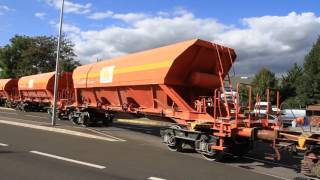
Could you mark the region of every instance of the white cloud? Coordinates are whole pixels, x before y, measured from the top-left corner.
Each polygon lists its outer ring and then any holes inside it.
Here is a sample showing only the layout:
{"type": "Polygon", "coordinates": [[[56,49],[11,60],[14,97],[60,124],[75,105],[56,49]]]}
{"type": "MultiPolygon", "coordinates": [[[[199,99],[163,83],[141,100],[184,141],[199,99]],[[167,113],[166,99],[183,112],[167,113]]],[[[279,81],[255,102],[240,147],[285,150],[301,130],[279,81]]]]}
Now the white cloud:
{"type": "Polygon", "coordinates": [[[218,36],[218,40],[224,44],[234,47],[238,54],[238,58],[239,60],[237,64],[238,71],[249,74],[258,71],[262,66],[269,68],[278,73],[281,73],[289,68],[296,62],[301,64],[305,55],[320,34],[320,17],[318,17],[313,13],[304,13],[298,14],[293,12],[285,16],[268,16],[249,18],[243,18],[244,28],[235,28],[229,31],[227,31],[218,36]]]}
{"type": "Polygon", "coordinates": [[[38,12],[34,14],[34,16],[40,19],[44,19],[47,14],[43,12],[38,12]]]}
{"type": "Polygon", "coordinates": [[[70,24],[68,24],[64,23],[63,26],[63,30],[64,32],[79,33],[81,32],[81,29],[74,25],[70,24]]]}
{"type": "Polygon", "coordinates": [[[14,9],[12,9],[5,5],[0,5],[0,15],[3,15],[5,12],[14,11],[14,9]]]}
{"type": "Polygon", "coordinates": [[[167,44],[205,35],[210,39],[212,39],[214,34],[220,33],[227,27],[213,19],[202,19],[196,18],[190,13],[185,13],[185,14],[171,18],[166,18],[159,16],[155,16],[135,21],[128,23],[129,27],[122,27],[110,26],[98,31],[96,30],[83,31],[80,33],[75,33],[77,38],[73,40],[76,44],[75,49],[77,54],[84,63],[92,62],[99,58],[108,58],[132,52],[156,47],[167,44]],[[210,31],[210,34],[206,33],[210,31]]]}
{"type": "Polygon", "coordinates": [[[92,14],[87,17],[90,19],[99,20],[109,18],[118,19],[126,22],[130,22],[134,21],[141,20],[148,17],[146,14],[142,13],[125,13],[123,14],[119,13],[115,13],[111,11],[108,11],[104,12],[97,12],[92,14]]]}
{"type": "Polygon", "coordinates": [[[0,5],[0,9],[2,10],[9,11],[10,9],[8,6],[4,5],[0,5]]]}
{"type": "Polygon", "coordinates": [[[111,11],[107,11],[105,12],[96,12],[88,16],[89,19],[99,20],[112,17],[113,14],[115,14],[111,11]]]}
{"type": "MultiPolygon", "coordinates": [[[[85,14],[86,14],[91,12],[91,8],[92,4],[88,3],[84,4],[76,3],[74,3],[70,1],[65,1],[64,4],[64,12],[67,13],[85,14]]],[[[62,0],[45,0],[45,2],[51,6],[55,7],[56,9],[60,9],[61,7],[62,0]]]]}
{"type": "MultiPolygon", "coordinates": [[[[172,13],[159,12],[155,15],[149,15],[139,19],[133,20],[129,18],[118,18],[128,23],[126,27],[108,26],[100,30],[91,30],[83,31],[77,28],[70,29],[69,33],[75,44],[75,50],[80,60],[84,63],[95,62],[96,59],[107,59],[116,56],[138,51],[152,48],[193,38],[200,38],[222,44],[235,49],[238,55],[238,60],[236,64],[236,71],[240,74],[253,74],[262,67],[267,67],[277,73],[281,73],[287,70],[295,62],[302,63],[304,56],[311,47],[316,38],[320,33],[320,18],[313,13],[304,13],[298,14],[293,12],[285,16],[267,16],[246,18],[242,19],[243,24],[241,28],[230,25],[223,24],[212,18],[200,18],[196,17],[191,12],[181,9],[172,13]]],[[[95,19],[108,18],[101,14],[95,19]]],[[[110,16],[115,16],[113,12],[110,16]]]]}
{"type": "MultiPolygon", "coordinates": [[[[81,33],[81,29],[78,27],[72,24],[69,24],[64,22],[62,27],[62,31],[65,33],[70,33],[69,35],[73,36],[74,35],[81,33]]],[[[56,21],[52,20],[51,21],[50,19],[49,24],[53,27],[58,31],[59,31],[60,25],[60,23],[56,21]]]]}

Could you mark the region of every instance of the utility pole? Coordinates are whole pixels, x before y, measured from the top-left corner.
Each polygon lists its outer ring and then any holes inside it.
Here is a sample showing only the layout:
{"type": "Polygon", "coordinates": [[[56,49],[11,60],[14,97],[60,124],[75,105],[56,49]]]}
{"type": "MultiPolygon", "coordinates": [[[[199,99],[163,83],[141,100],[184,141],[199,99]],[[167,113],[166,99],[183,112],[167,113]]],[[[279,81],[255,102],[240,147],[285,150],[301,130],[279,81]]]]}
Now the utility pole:
{"type": "Polygon", "coordinates": [[[56,122],[57,106],[58,86],[58,81],[60,74],[59,60],[60,54],[60,50],[61,38],[62,32],[63,18],[64,4],[64,0],[62,0],[60,16],[60,21],[59,34],[57,48],[56,64],[55,73],[54,90],[53,108],[52,111],[52,126],[55,126],[56,122]]]}

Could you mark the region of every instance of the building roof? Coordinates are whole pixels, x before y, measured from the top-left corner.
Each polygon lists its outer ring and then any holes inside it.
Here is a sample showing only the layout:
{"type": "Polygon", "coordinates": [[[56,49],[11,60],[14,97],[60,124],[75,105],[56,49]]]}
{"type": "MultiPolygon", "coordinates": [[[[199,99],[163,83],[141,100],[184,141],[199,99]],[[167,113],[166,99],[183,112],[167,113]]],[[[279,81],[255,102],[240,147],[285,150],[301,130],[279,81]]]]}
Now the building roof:
{"type": "Polygon", "coordinates": [[[306,109],[306,110],[311,111],[320,111],[320,104],[315,104],[313,105],[308,105],[306,109]]]}

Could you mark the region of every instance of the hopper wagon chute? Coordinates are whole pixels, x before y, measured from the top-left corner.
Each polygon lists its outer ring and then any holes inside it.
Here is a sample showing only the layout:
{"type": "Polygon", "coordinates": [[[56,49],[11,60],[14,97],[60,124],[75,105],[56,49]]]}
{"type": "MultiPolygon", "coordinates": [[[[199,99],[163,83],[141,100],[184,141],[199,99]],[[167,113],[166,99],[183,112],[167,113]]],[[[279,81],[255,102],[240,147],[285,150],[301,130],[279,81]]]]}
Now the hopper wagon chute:
{"type": "Polygon", "coordinates": [[[79,123],[88,123],[97,119],[95,116],[103,117],[103,114],[108,114],[115,111],[122,111],[134,113],[145,113],[173,118],[176,122],[187,125],[187,121],[212,121],[212,117],[202,111],[200,107],[196,108],[194,102],[202,97],[207,97],[212,96],[213,90],[219,88],[222,81],[232,65],[236,57],[234,50],[205,41],[196,39],[132,54],[93,64],[78,67],[74,71],[73,76],[75,91],[75,95],[77,106],[83,107],[81,112],[76,112],[73,120],[79,123]],[[219,57],[222,61],[216,61],[219,57]],[[219,71],[220,67],[224,71],[219,71]],[[97,113],[99,110],[102,114],[97,113]]]}
{"type": "Polygon", "coordinates": [[[12,107],[14,108],[16,104],[19,99],[18,86],[18,79],[0,79],[0,104],[1,106],[12,107]]]}
{"type": "MultiPolygon", "coordinates": [[[[20,110],[29,111],[40,111],[47,110],[50,112],[50,108],[53,104],[54,86],[54,82],[55,74],[53,71],[48,73],[44,73],[35,75],[27,76],[20,78],[18,83],[18,87],[21,99],[21,102],[18,107],[20,110]]],[[[60,75],[59,79],[58,90],[58,110],[62,111],[65,105],[72,104],[73,99],[73,90],[72,73],[65,72],[60,75]]],[[[62,112],[58,112],[60,118],[63,115],[62,112]]]]}

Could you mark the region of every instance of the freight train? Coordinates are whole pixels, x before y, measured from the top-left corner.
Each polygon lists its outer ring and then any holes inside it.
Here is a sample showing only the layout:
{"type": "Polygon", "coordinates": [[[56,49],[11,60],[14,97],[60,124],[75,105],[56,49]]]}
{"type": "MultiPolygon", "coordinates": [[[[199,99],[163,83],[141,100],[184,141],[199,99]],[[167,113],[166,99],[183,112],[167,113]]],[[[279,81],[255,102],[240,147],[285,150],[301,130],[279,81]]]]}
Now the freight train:
{"type": "MultiPolygon", "coordinates": [[[[286,150],[304,154],[301,164],[301,171],[307,175],[320,177],[320,134],[284,128],[280,118],[270,120],[268,113],[261,114],[257,111],[253,111],[254,104],[261,102],[262,94],[253,94],[251,85],[237,83],[237,87],[233,88],[228,74],[236,59],[236,54],[233,49],[203,40],[195,39],[162,47],[78,67],[72,73],[63,73],[59,75],[58,115],[60,119],[66,118],[75,123],[87,126],[100,121],[105,124],[110,124],[116,112],[123,112],[141,114],[147,114],[170,118],[175,121],[176,125],[166,128],[161,131],[164,143],[173,151],[183,151],[186,146],[193,148],[209,160],[219,160],[225,153],[229,153],[240,156],[251,150],[253,142],[260,141],[270,144],[274,151],[273,155],[265,157],[270,159],[279,160],[281,156],[281,151],[286,150]],[[246,93],[248,98],[245,103],[241,103],[239,88],[246,93]],[[236,89],[230,98],[227,94],[226,89],[236,89]]],[[[52,104],[54,72],[24,77],[18,80],[0,80],[0,100],[8,106],[12,106],[24,111],[37,110],[47,110],[51,112],[50,108],[52,104]]],[[[268,89],[265,94],[267,102],[275,101],[279,109],[279,91],[268,89]]],[[[278,116],[279,112],[274,115],[278,116]]]]}

